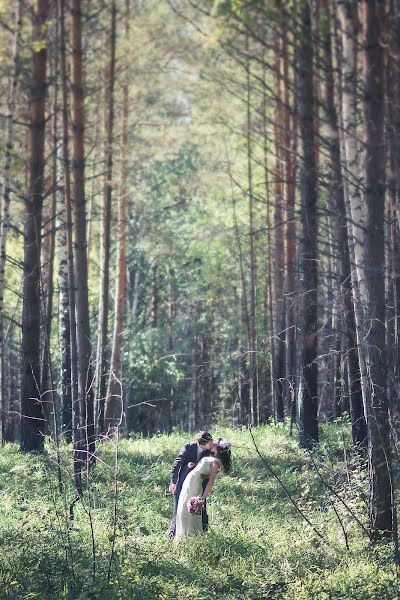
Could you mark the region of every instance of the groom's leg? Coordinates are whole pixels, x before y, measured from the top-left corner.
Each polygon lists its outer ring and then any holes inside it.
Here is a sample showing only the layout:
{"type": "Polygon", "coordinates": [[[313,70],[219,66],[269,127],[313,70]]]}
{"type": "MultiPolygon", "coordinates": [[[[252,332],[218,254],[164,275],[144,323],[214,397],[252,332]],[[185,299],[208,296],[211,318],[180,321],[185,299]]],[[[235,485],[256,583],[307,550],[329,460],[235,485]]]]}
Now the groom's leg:
{"type": "MultiPolygon", "coordinates": [[[[204,532],[208,531],[209,519],[208,520],[207,508],[207,504],[205,500],[205,505],[203,510],[202,513],[202,527],[204,532]]],[[[203,493],[208,483],[208,479],[207,479],[202,482],[203,493]]]]}
{"type": "Polygon", "coordinates": [[[202,527],[204,532],[208,531],[208,525],[209,523],[208,516],[206,508],[206,504],[205,502],[205,506],[202,512],[202,527]]]}
{"type": "Polygon", "coordinates": [[[173,512],[170,529],[170,537],[175,537],[176,527],[176,518],[177,508],[181,487],[177,488],[174,494],[174,503],[173,512]]]}

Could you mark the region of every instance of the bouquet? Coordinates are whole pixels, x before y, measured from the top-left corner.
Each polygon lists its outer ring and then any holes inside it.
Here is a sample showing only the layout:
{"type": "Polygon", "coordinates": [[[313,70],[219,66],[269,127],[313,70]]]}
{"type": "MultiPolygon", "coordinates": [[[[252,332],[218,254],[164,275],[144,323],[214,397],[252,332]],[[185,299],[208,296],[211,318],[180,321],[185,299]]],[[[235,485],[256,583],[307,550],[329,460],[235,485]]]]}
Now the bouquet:
{"type": "Polygon", "coordinates": [[[189,499],[187,503],[187,510],[190,514],[195,515],[200,515],[202,512],[205,506],[205,500],[202,499],[201,496],[197,496],[189,499]]]}

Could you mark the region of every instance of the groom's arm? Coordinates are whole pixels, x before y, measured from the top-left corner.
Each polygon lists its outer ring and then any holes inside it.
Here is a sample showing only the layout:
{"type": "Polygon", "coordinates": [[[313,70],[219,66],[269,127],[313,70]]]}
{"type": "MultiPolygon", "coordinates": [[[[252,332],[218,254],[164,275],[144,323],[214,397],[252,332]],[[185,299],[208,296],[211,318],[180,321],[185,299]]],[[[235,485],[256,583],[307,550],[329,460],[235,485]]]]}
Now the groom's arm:
{"type": "Polygon", "coordinates": [[[176,484],[179,476],[179,472],[183,465],[187,463],[188,456],[188,452],[190,444],[185,444],[180,451],[174,462],[172,466],[171,473],[171,483],[176,484]]]}

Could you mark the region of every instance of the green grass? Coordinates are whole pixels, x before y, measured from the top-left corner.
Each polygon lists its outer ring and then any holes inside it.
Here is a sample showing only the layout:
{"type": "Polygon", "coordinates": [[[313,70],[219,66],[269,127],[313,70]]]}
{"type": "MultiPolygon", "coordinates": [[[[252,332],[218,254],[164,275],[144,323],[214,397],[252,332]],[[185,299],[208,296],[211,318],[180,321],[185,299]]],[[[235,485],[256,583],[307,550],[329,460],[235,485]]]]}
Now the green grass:
{"type": "Polygon", "coordinates": [[[113,533],[115,442],[110,442],[98,448],[98,459],[83,501],[75,504],[73,523],[68,525],[67,515],[73,495],[69,448],[62,447],[62,472],[66,492],[59,493],[54,447],[48,446],[45,457],[20,455],[16,446],[9,445],[0,450],[0,599],[141,599],[227,599],[326,600],[330,599],[391,600],[397,597],[391,545],[371,546],[367,537],[338,499],[326,492],[315,468],[365,523],[366,476],[350,452],[343,449],[349,443],[347,426],[336,424],[324,427],[322,442],[312,460],[288,434],[285,428],[265,427],[254,431],[260,451],[291,493],[296,503],[322,535],[322,540],[296,511],[279,483],[269,473],[255,452],[248,431],[224,429],[218,431],[233,442],[234,475],[219,477],[209,502],[210,532],[179,544],[171,543],[167,537],[173,501],[167,491],[170,466],[180,447],[190,436],[177,433],[133,440],[121,440],[119,444],[118,521],[115,539],[113,533]],[[334,505],[348,534],[350,550],[346,550],[342,530],[333,509],[334,505]],[[111,569],[111,582],[106,584],[112,541],[115,545],[115,556],[111,569]],[[93,581],[93,554],[91,527],[94,533],[96,574],[93,581]]]}

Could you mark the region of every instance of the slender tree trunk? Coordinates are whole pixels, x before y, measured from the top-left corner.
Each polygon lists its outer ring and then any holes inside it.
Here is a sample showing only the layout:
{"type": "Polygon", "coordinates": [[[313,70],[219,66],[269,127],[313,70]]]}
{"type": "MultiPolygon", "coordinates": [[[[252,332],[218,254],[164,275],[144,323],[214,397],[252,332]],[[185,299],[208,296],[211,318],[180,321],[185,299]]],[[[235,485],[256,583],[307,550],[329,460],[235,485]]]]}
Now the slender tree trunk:
{"type": "MultiPolygon", "coordinates": [[[[58,426],[56,418],[56,409],[53,377],[51,343],[51,338],[53,315],[54,269],[56,233],[57,180],[58,176],[57,162],[58,126],[58,86],[57,82],[58,74],[58,52],[55,52],[53,65],[54,73],[53,122],[53,127],[51,135],[52,157],[51,184],[51,206],[45,212],[42,240],[42,308],[43,352],[41,378],[44,412],[48,434],[57,436],[58,426]]],[[[58,29],[56,35],[56,41],[58,45],[58,29]]]]}
{"type": "Polygon", "coordinates": [[[57,233],[58,278],[59,316],[59,345],[60,367],[60,379],[61,415],[62,435],[69,444],[72,440],[72,400],[71,377],[71,351],[70,328],[70,316],[68,280],[68,255],[66,225],[65,196],[65,188],[57,189],[57,217],[56,221],[57,233]]]}
{"type": "MultiPolygon", "coordinates": [[[[168,304],[167,323],[168,333],[167,350],[172,353],[174,349],[174,326],[176,315],[176,301],[175,278],[175,273],[173,268],[170,268],[168,274],[169,278],[168,285],[168,304]]],[[[174,388],[171,386],[169,394],[168,409],[168,432],[171,433],[173,428],[174,404],[174,388]]]]}
{"type": "Polygon", "coordinates": [[[366,339],[366,349],[369,392],[368,403],[368,441],[370,488],[370,517],[373,530],[378,534],[393,532],[393,492],[391,472],[390,441],[390,431],[388,415],[385,331],[385,185],[386,178],[385,165],[384,120],[384,69],[383,50],[381,42],[382,4],[375,0],[364,1],[365,19],[364,84],[365,180],[364,200],[367,214],[367,219],[365,255],[367,299],[367,308],[366,313],[368,332],[366,339]]]}
{"type": "MultiPolygon", "coordinates": [[[[231,197],[235,236],[237,243],[239,259],[239,264],[241,287],[241,293],[239,297],[240,309],[240,317],[239,321],[244,324],[246,332],[247,343],[247,347],[251,348],[250,320],[249,311],[247,290],[244,266],[244,259],[238,223],[235,198],[233,190],[232,179],[231,180],[231,197]]],[[[247,364],[247,354],[243,353],[239,343],[239,351],[241,355],[239,371],[239,392],[241,419],[241,423],[247,423],[251,416],[251,411],[249,395],[250,388],[249,387],[247,364]]]]}
{"type": "MultiPolygon", "coordinates": [[[[90,275],[90,270],[93,245],[93,230],[95,229],[94,224],[96,220],[98,208],[96,202],[96,185],[97,179],[96,175],[98,166],[99,156],[102,150],[99,138],[101,135],[101,111],[99,110],[95,117],[93,140],[93,148],[91,177],[90,194],[88,199],[87,218],[87,249],[88,271],[90,275]]],[[[101,72],[97,77],[101,78],[101,72]]]]}
{"type": "Polygon", "coordinates": [[[3,305],[4,303],[4,283],[7,241],[9,225],[10,187],[10,177],[11,155],[13,146],[14,128],[14,118],[15,102],[17,90],[19,70],[20,34],[22,26],[22,0],[16,0],[15,30],[13,42],[13,57],[8,87],[7,108],[5,140],[5,152],[3,161],[2,182],[1,216],[0,225],[0,407],[1,413],[0,444],[4,437],[7,426],[7,413],[4,400],[6,396],[5,380],[4,343],[3,305]]]}
{"type": "MultiPolygon", "coordinates": [[[[300,296],[298,292],[300,279],[299,274],[300,257],[298,255],[299,245],[297,241],[298,233],[297,229],[298,211],[296,207],[296,193],[297,183],[299,130],[298,119],[298,55],[299,41],[295,27],[287,39],[288,50],[292,45],[292,77],[290,77],[290,71],[286,65],[285,76],[285,86],[289,91],[290,85],[294,91],[292,95],[292,109],[290,121],[290,142],[289,146],[290,158],[290,171],[288,168],[287,201],[285,261],[287,272],[287,320],[286,383],[288,390],[288,412],[290,416],[290,432],[296,416],[297,408],[297,401],[299,394],[298,360],[302,352],[302,348],[298,346],[299,334],[298,330],[301,314],[300,296]]],[[[293,14],[298,15],[297,0],[293,0],[293,14]]],[[[285,55],[285,43],[284,46],[284,69],[286,64],[285,55]]],[[[289,99],[286,106],[290,106],[289,99]]]]}
{"type": "MultiPolygon", "coordinates": [[[[258,392],[258,370],[257,347],[257,326],[256,303],[256,267],[255,244],[254,221],[254,204],[252,166],[251,121],[251,101],[250,60],[247,60],[246,69],[247,105],[247,125],[246,129],[247,145],[247,163],[248,185],[249,219],[250,286],[250,312],[249,316],[250,334],[250,368],[251,414],[253,425],[258,425],[259,419],[258,392]]],[[[247,53],[249,52],[248,41],[248,34],[246,40],[246,47],[247,53]]]]}
{"type": "MultiPolygon", "coordinates": [[[[283,25],[282,46],[283,74],[284,93],[283,118],[285,185],[285,230],[284,234],[285,242],[285,301],[286,306],[285,325],[286,329],[285,336],[285,377],[284,398],[286,402],[287,413],[290,414],[291,400],[294,396],[295,381],[293,376],[294,356],[295,298],[294,298],[296,286],[295,276],[296,268],[296,214],[295,210],[296,188],[296,171],[297,163],[296,159],[298,134],[297,129],[296,106],[291,107],[290,86],[296,86],[295,74],[292,81],[290,77],[288,48],[289,44],[289,38],[286,24],[283,25]]],[[[296,56],[296,48],[294,43],[294,53],[296,56]]]]}
{"type": "MultiPolygon", "coordinates": [[[[393,0],[393,14],[391,22],[391,42],[388,47],[392,57],[393,81],[393,114],[392,135],[393,147],[392,152],[393,167],[396,190],[397,234],[397,243],[400,248],[400,145],[400,49],[400,0],[393,0]]],[[[396,323],[396,331],[398,336],[400,312],[400,306],[397,306],[396,323]]],[[[397,280],[397,296],[396,301],[400,301],[400,284],[397,280]]],[[[396,365],[398,374],[400,370],[400,364],[396,365]]],[[[398,349],[398,360],[400,360],[400,349],[398,349]]],[[[400,275],[397,273],[397,279],[400,275]]]]}
{"type": "Polygon", "coordinates": [[[284,162],[285,154],[283,149],[284,139],[283,131],[284,127],[283,116],[284,109],[282,105],[283,101],[281,65],[281,45],[277,38],[275,63],[276,73],[276,96],[277,100],[275,120],[275,155],[274,182],[275,208],[275,256],[275,337],[275,392],[274,413],[275,423],[284,421],[284,388],[285,366],[285,345],[286,341],[285,328],[285,318],[286,308],[284,300],[285,286],[285,266],[284,233],[285,229],[283,212],[285,188],[284,174],[285,168],[284,162]]]}
{"type": "Polygon", "coordinates": [[[84,133],[85,122],[82,54],[81,0],[71,0],[71,48],[72,52],[71,69],[71,101],[73,193],[75,244],[74,266],[75,276],[76,322],[78,362],[78,382],[79,398],[86,456],[90,461],[94,460],[95,445],[94,408],[92,366],[92,348],[90,340],[90,331],[88,297],[87,245],[86,240],[86,206],[84,168],[85,168],[84,133]]]}
{"type": "Polygon", "coordinates": [[[128,300],[127,302],[128,306],[130,328],[136,323],[138,312],[139,295],[140,287],[140,282],[142,273],[141,264],[140,258],[138,262],[137,268],[130,268],[128,272],[128,279],[127,283],[129,283],[128,290],[128,300]]]}
{"type": "Polygon", "coordinates": [[[154,265],[152,269],[152,283],[151,292],[150,315],[150,326],[155,329],[158,325],[158,318],[159,300],[158,277],[158,266],[154,265]]]}
{"type": "MultiPolygon", "coordinates": [[[[251,378],[249,368],[250,361],[248,359],[248,353],[244,348],[240,347],[240,400],[242,424],[248,424],[251,420],[252,411],[251,404],[251,378]]],[[[248,331],[247,342],[247,348],[250,348],[249,337],[249,312],[246,294],[243,294],[243,287],[242,290],[242,294],[240,300],[241,323],[245,325],[245,327],[248,331]]]]}
{"type": "MultiPolygon", "coordinates": [[[[127,163],[128,147],[128,127],[129,93],[128,81],[123,84],[121,147],[121,176],[120,193],[118,201],[118,233],[117,266],[114,318],[114,329],[111,361],[106,403],[106,422],[113,424],[115,420],[120,418],[124,410],[123,404],[122,385],[121,360],[126,289],[126,244],[128,224],[128,194],[127,183],[128,167],[127,163]]],[[[128,39],[129,33],[130,0],[125,0],[126,9],[125,20],[125,38],[128,39]]]]}
{"type": "Polygon", "coordinates": [[[98,380],[97,384],[99,413],[98,420],[99,432],[103,432],[104,427],[108,428],[112,423],[104,422],[104,415],[108,381],[111,373],[109,364],[108,333],[110,273],[110,265],[112,200],[113,148],[114,112],[115,50],[116,40],[116,4],[112,1],[111,10],[110,49],[110,60],[108,68],[106,102],[106,120],[105,124],[106,134],[106,168],[102,222],[102,258],[99,327],[100,337],[98,347],[98,380]]]}
{"type": "Polygon", "coordinates": [[[359,150],[356,127],[357,119],[357,93],[356,89],[357,77],[357,25],[354,19],[353,6],[351,0],[338,0],[338,9],[341,26],[341,34],[343,51],[342,60],[342,104],[343,156],[343,173],[349,244],[351,265],[356,266],[352,268],[352,288],[358,350],[364,408],[364,414],[367,415],[367,394],[368,396],[363,340],[365,336],[364,323],[364,307],[366,296],[365,271],[364,257],[365,249],[365,215],[361,196],[362,186],[362,179],[358,162],[359,150]]]}
{"type": "MultiPolygon", "coordinates": [[[[191,364],[192,369],[191,386],[188,405],[188,419],[187,419],[189,431],[191,432],[195,430],[196,424],[196,388],[197,374],[196,355],[196,351],[194,347],[192,349],[192,366],[191,364]]],[[[193,346],[196,342],[194,339],[193,346]]]]}
{"type": "Polygon", "coordinates": [[[52,194],[52,205],[43,211],[44,223],[42,234],[41,268],[42,296],[41,307],[42,319],[42,331],[41,374],[42,401],[45,420],[46,420],[46,435],[52,435],[55,433],[54,429],[54,408],[55,410],[53,384],[52,380],[51,341],[52,312],[53,308],[53,277],[55,249],[55,190],[56,180],[51,183],[53,187],[52,194]]]}
{"type": "Polygon", "coordinates": [[[400,308],[400,285],[399,281],[400,267],[400,144],[399,140],[400,134],[400,15],[400,0],[389,0],[387,23],[388,29],[383,42],[386,48],[386,83],[387,123],[389,179],[388,189],[390,230],[389,235],[389,269],[387,322],[388,370],[389,410],[394,418],[392,422],[397,424],[394,435],[398,436],[398,415],[398,403],[400,396],[400,337],[399,330],[400,308]]]}
{"type": "Polygon", "coordinates": [[[299,52],[299,118],[303,156],[301,189],[302,197],[303,220],[302,265],[304,316],[303,386],[300,402],[300,441],[303,447],[311,447],[318,439],[318,432],[317,409],[318,404],[317,391],[317,364],[318,270],[317,231],[317,176],[315,156],[315,139],[313,113],[314,100],[313,85],[313,47],[312,43],[310,7],[307,1],[303,1],[300,15],[302,25],[299,52]]]}
{"type": "Polygon", "coordinates": [[[175,274],[174,269],[170,268],[168,273],[169,277],[168,286],[168,311],[167,315],[168,329],[168,338],[167,347],[168,351],[172,351],[174,347],[174,334],[173,330],[176,313],[176,293],[175,289],[174,280],[175,274]]]}
{"type": "MultiPolygon", "coordinates": [[[[268,318],[270,346],[271,399],[275,398],[275,383],[276,379],[275,360],[275,328],[273,308],[273,268],[272,263],[273,257],[272,234],[271,204],[269,178],[268,151],[267,109],[266,71],[264,66],[263,73],[263,108],[262,112],[263,126],[263,159],[264,177],[266,210],[265,216],[266,232],[266,266],[268,318]]],[[[272,415],[273,403],[273,399],[271,405],[271,409],[267,412],[272,415]]]]}
{"type": "Polygon", "coordinates": [[[339,260],[341,287],[340,294],[343,302],[344,318],[348,342],[346,351],[349,373],[349,397],[352,425],[353,442],[357,447],[365,447],[367,432],[362,400],[361,381],[361,374],[358,357],[354,308],[352,301],[352,294],[349,241],[347,230],[347,224],[340,142],[339,122],[335,102],[332,49],[329,8],[326,0],[323,0],[322,5],[327,25],[326,32],[323,38],[326,80],[325,91],[325,103],[326,115],[329,126],[329,134],[328,141],[331,164],[331,192],[333,203],[337,212],[337,244],[340,260],[339,260]]]}
{"type": "Polygon", "coordinates": [[[22,341],[23,361],[22,365],[21,408],[21,450],[26,451],[43,451],[44,443],[44,420],[41,400],[40,369],[40,322],[41,234],[45,153],[45,105],[47,93],[47,23],[49,8],[49,0],[37,0],[33,11],[33,42],[38,49],[32,48],[33,66],[31,87],[30,110],[31,115],[30,142],[29,189],[25,199],[24,277],[23,290],[22,341]]]}
{"type": "MultiPolygon", "coordinates": [[[[62,331],[61,340],[65,340],[65,351],[62,355],[62,386],[67,392],[63,394],[62,413],[62,423],[65,439],[74,442],[74,457],[77,458],[81,440],[81,434],[80,425],[81,421],[78,388],[78,371],[75,293],[75,279],[73,255],[73,230],[69,148],[68,125],[68,113],[67,73],[64,4],[63,0],[58,0],[57,9],[60,25],[60,74],[62,82],[62,133],[63,137],[62,152],[64,179],[65,234],[66,252],[66,277],[63,282],[63,286],[66,296],[63,314],[60,324],[62,331]]],[[[75,483],[80,491],[79,461],[75,459],[74,464],[76,478],[75,483]]]]}

